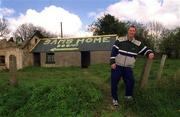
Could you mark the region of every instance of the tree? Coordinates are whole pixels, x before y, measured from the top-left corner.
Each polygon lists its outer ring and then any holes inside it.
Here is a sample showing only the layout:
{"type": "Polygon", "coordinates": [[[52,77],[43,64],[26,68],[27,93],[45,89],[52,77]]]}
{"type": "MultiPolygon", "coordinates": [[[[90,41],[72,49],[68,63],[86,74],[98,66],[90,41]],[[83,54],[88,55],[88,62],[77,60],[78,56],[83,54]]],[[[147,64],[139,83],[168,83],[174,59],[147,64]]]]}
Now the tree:
{"type": "Polygon", "coordinates": [[[32,24],[23,24],[19,26],[16,30],[14,34],[15,37],[18,38],[20,37],[22,41],[29,39],[34,33],[35,29],[36,30],[38,29],[32,24]]]}
{"type": "Polygon", "coordinates": [[[150,22],[146,24],[146,29],[148,30],[149,34],[154,42],[154,46],[152,46],[156,49],[155,50],[159,52],[160,50],[159,46],[162,38],[161,39],[162,34],[166,29],[160,22],[154,21],[152,22],[150,22]]]}
{"type": "Polygon", "coordinates": [[[175,28],[177,29],[172,30],[168,30],[164,31],[162,37],[162,41],[160,45],[160,48],[162,53],[166,53],[168,56],[169,57],[176,57],[176,58],[180,57],[180,44],[179,46],[180,40],[180,27],[175,28]]]}
{"type": "Polygon", "coordinates": [[[113,34],[117,34],[119,36],[123,36],[127,35],[127,30],[130,25],[135,25],[137,27],[137,31],[136,36],[135,38],[143,42],[144,44],[153,49],[154,45],[153,47],[153,42],[152,38],[149,34],[147,29],[146,26],[140,23],[134,21],[130,21],[122,22],[117,19],[113,16],[109,15],[111,14],[105,14],[107,15],[102,16],[104,17],[98,18],[98,20],[90,25],[90,30],[93,31],[94,36],[95,35],[102,35],[113,34]]]}
{"type": "Polygon", "coordinates": [[[180,27],[179,27],[175,29],[175,32],[174,41],[176,49],[175,50],[175,56],[176,58],[180,58],[180,27]]]}
{"type": "Polygon", "coordinates": [[[57,35],[52,33],[48,31],[42,27],[38,26],[36,31],[38,31],[44,36],[42,37],[50,38],[57,37],[57,35]]]}
{"type": "Polygon", "coordinates": [[[7,36],[5,35],[8,35],[10,31],[9,32],[8,25],[8,21],[4,18],[0,18],[0,37],[4,37],[3,38],[7,36]]]}
{"type": "Polygon", "coordinates": [[[117,34],[118,36],[122,36],[126,35],[127,31],[127,23],[121,22],[113,16],[109,14],[107,14],[102,17],[97,19],[97,21],[96,21],[89,26],[90,27],[89,29],[94,32],[92,33],[95,35],[104,35],[113,34],[117,34]]]}
{"type": "Polygon", "coordinates": [[[39,26],[34,26],[33,24],[29,23],[30,24],[26,23],[21,25],[16,29],[16,30],[14,34],[14,37],[17,39],[22,41],[30,39],[37,30],[41,32],[41,34],[45,37],[54,37],[55,35],[47,31],[43,28],[39,26]]]}
{"type": "Polygon", "coordinates": [[[165,28],[160,22],[155,21],[147,23],[146,27],[149,31],[151,35],[154,35],[156,39],[160,39],[161,34],[165,29],[165,28]]]}

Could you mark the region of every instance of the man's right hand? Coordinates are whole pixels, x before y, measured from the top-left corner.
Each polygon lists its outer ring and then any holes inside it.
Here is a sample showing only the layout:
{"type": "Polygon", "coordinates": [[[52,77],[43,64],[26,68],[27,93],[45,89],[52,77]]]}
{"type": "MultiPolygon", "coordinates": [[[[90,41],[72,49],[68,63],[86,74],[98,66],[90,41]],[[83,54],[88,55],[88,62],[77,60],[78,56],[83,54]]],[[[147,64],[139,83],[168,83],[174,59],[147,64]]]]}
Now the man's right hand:
{"type": "Polygon", "coordinates": [[[116,64],[115,63],[111,65],[112,70],[113,69],[116,69],[116,64]]]}

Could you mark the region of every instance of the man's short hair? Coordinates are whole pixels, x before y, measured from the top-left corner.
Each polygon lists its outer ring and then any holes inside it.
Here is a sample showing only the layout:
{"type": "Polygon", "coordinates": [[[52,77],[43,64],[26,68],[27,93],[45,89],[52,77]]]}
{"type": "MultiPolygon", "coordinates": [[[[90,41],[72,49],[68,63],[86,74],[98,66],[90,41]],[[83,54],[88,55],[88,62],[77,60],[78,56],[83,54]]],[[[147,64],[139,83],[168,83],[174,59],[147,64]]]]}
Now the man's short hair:
{"type": "Polygon", "coordinates": [[[136,28],[134,29],[137,30],[135,25],[130,25],[128,29],[132,28],[136,28]]]}

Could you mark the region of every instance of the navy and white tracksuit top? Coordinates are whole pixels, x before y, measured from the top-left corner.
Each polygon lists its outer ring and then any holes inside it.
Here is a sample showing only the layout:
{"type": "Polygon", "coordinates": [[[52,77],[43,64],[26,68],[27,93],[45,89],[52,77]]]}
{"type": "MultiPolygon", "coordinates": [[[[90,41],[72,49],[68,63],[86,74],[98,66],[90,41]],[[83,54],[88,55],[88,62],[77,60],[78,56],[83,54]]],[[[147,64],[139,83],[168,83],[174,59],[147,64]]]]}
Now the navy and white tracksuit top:
{"type": "Polygon", "coordinates": [[[127,36],[123,37],[121,37],[116,40],[112,48],[111,56],[110,59],[110,63],[111,65],[115,63],[116,64],[120,66],[127,67],[133,67],[134,65],[136,56],[139,54],[148,56],[151,52],[152,54],[152,50],[149,49],[149,48],[139,41],[134,39],[131,41],[130,42],[127,38],[127,36]]]}

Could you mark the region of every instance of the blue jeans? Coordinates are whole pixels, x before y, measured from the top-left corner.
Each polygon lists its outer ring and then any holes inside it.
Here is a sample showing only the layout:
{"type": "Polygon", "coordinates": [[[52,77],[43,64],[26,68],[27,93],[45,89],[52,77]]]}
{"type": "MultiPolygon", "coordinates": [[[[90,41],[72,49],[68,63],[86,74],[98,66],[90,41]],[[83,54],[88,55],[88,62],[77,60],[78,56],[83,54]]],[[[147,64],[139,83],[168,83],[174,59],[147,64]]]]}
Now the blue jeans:
{"type": "Polygon", "coordinates": [[[132,68],[128,67],[124,67],[116,65],[116,69],[111,69],[111,94],[113,99],[118,100],[118,98],[117,89],[120,78],[122,77],[125,84],[125,96],[133,96],[134,82],[134,78],[132,68]]]}

